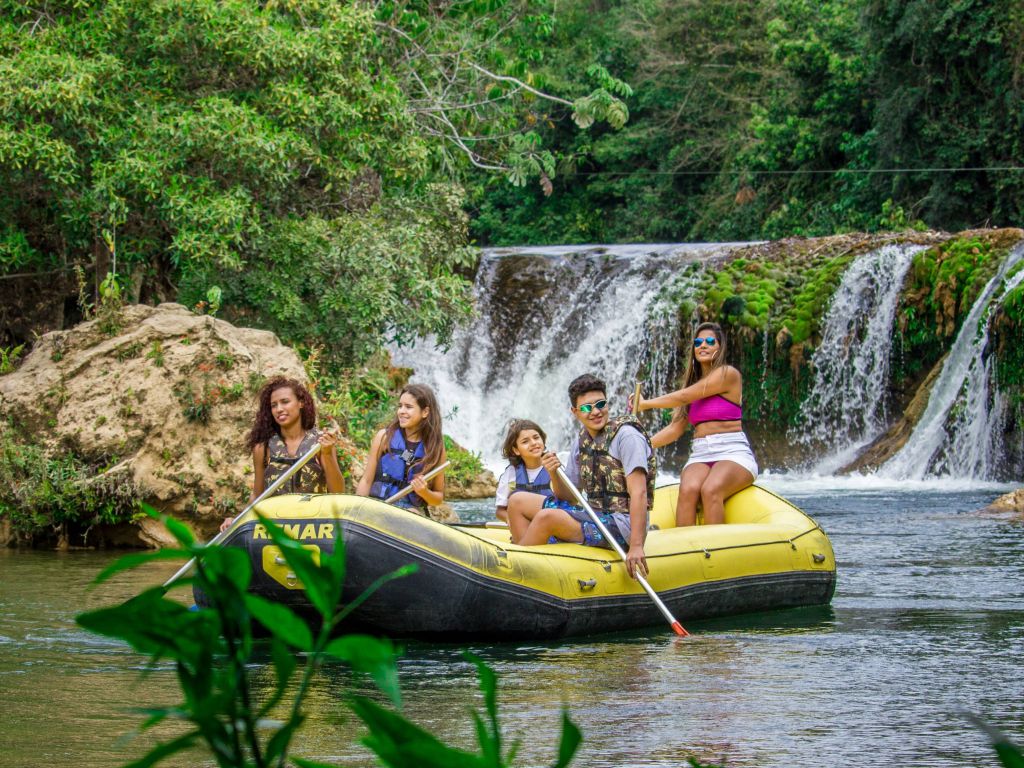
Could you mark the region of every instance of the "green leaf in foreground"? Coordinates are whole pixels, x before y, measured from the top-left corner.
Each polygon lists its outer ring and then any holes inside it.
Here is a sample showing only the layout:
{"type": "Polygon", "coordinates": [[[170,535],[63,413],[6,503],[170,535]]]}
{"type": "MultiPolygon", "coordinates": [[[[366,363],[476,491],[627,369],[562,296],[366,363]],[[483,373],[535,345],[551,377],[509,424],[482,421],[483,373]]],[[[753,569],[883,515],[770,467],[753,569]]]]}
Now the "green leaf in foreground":
{"type": "Polygon", "coordinates": [[[397,706],[401,706],[401,696],[397,672],[396,661],[399,655],[399,651],[390,640],[354,634],[344,636],[331,641],[326,648],[326,654],[347,662],[356,670],[369,675],[374,681],[379,689],[397,706]]]}
{"type": "Polygon", "coordinates": [[[1004,768],[1024,768],[1024,754],[1018,746],[1012,742],[1006,734],[970,712],[965,712],[965,717],[987,735],[1001,763],[1004,768]]]}
{"type": "Polygon", "coordinates": [[[582,732],[570,718],[567,712],[563,712],[561,736],[558,751],[558,758],[551,768],[566,768],[574,757],[582,741],[582,732]]]}
{"type": "Polygon", "coordinates": [[[302,651],[310,651],[313,646],[313,637],[308,625],[287,606],[272,602],[255,594],[246,594],[244,598],[246,606],[252,615],[274,636],[302,651]]]}
{"type": "Polygon", "coordinates": [[[165,598],[163,587],[154,587],[118,606],[83,613],[76,617],[77,623],[84,628],[101,635],[122,639],[139,652],[158,657],[168,656],[178,661],[192,662],[204,648],[212,648],[219,644],[219,625],[214,616],[203,612],[194,612],[179,603],[165,598]]]}
{"type": "Polygon", "coordinates": [[[482,757],[446,745],[431,733],[417,726],[400,714],[385,708],[365,697],[355,696],[350,705],[353,710],[368,727],[371,733],[361,741],[379,756],[384,765],[394,768],[410,768],[415,765],[424,768],[485,768],[497,765],[485,761],[482,757]]]}

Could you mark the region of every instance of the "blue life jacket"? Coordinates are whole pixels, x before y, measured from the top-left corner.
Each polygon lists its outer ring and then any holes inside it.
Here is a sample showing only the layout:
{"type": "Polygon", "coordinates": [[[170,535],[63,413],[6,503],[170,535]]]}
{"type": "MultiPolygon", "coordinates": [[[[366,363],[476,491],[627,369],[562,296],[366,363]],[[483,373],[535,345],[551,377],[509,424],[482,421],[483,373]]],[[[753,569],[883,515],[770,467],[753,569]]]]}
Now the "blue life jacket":
{"type": "Polygon", "coordinates": [[[542,467],[532,483],[529,480],[526,468],[524,464],[515,465],[515,487],[510,489],[510,496],[518,492],[527,492],[539,494],[549,498],[554,496],[554,492],[551,489],[551,479],[547,469],[542,467]]]}
{"type": "MultiPolygon", "coordinates": [[[[397,493],[409,485],[412,477],[422,471],[424,452],[424,445],[422,441],[410,448],[405,439],[402,429],[397,427],[387,449],[379,458],[373,484],[369,496],[384,500],[397,493]]],[[[426,508],[426,501],[415,492],[411,492],[393,503],[397,506],[405,508],[413,507],[426,508]]]]}

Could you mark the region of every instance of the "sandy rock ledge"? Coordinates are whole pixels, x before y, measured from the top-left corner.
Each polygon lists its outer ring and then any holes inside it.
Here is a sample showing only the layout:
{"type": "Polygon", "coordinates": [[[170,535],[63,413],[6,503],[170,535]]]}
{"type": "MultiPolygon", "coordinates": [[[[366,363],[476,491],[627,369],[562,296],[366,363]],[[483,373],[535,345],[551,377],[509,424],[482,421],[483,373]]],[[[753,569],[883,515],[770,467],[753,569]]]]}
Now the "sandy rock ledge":
{"type": "Polygon", "coordinates": [[[997,511],[1008,512],[1015,512],[1024,516],[1024,487],[1016,490],[999,497],[989,505],[988,509],[997,511]]]}
{"type": "MultiPolygon", "coordinates": [[[[18,370],[0,379],[0,418],[11,421],[19,436],[43,445],[49,452],[68,451],[107,468],[89,482],[118,484],[153,506],[193,525],[202,536],[214,529],[224,515],[236,510],[249,498],[251,467],[243,442],[252,420],[254,395],[266,377],[280,374],[303,380],[307,379],[298,355],[270,332],[238,327],[206,315],[196,314],[180,304],[166,303],[155,307],[135,305],[124,308],[118,334],[103,334],[94,320],[43,336],[18,370]]],[[[138,546],[167,544],[167,536],[156,527],[138,527],[138,546]]]]}

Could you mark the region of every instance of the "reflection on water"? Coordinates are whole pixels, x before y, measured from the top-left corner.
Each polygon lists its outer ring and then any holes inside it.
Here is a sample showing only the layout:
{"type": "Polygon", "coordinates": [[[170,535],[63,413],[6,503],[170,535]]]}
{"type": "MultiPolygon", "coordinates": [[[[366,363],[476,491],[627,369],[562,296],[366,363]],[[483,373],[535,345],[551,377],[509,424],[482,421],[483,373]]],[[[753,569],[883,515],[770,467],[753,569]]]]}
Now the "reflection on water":
{"type": "MultiPolygon", "coordinates": [[[[1019,680],[1024,648],[1024,523],[974,512],[995,496],[989,489],[942,493],[820,488],[815,492],[790,494],[829,531],[839,562],[839,582],[833,606],[688,623],[694,637],[679,642],[664,628],[559,642],[459,646],[410,643],[400,664],[406,713],[448,741],[470,748],[475,742],[469,710],[481,704],[475,668],[463,655],[466,650],[483,658],[498,671],[502,718],[509,738],[521,738],[520,765],[541,765],[553,762],[562,708],[567,707],[585,735],[578,766],[677,766],[690,756],[735,766],[825,766],[869,760],[926,767],[995,764],[984,738],[957,715],[966,708],[1024,741],[1024,707],[1019,680]]],[[[162,666],[143,678],[144,661],[122,645],[79,631],[72,621],[78,611],[111,603],[168,576],[175,565],[155,565],[89,590],[88,583],[113,556],[102,553],[6,553],[0,554],[0,684],[4,692],[4,716],[0,724],[0,766],[113,766],[140,756],[153,737],[123,742],[140,718],[128,708],[172,703],[178,694],[170,667],[162,666]]],[[[337,664],[317,675],[309,700],[310,719],[295,753],[339,765],[374,765],[373,757],[357,742],[363,732],[345,703],[352,691],[381,698],[366,680],[337,664]]],[[[460,504],[462,519],[489,518],[494,502],[460,504]]],[[[256,690],[267,692],[273,684],[268,668],[256,668],[256,690]]],[[[213,765],[194,754],[176,765],[213,765]]]]}

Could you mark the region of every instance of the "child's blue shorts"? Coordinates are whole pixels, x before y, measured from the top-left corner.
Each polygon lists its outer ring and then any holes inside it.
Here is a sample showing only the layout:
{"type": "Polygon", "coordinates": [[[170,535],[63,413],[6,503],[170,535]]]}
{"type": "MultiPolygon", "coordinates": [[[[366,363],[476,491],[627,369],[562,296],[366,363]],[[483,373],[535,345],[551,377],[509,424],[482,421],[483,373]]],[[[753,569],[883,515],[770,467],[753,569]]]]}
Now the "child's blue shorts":
{"type": "MultiPolygon", "coordinates": [[[[567,513],[581,525],[583,533],[583,545],[607,548],[612,548],[584,508],[580,506],[576,506],[552,496],[545,500],[543,507],[559,509],[567,513]]],[[[612,514],[595,509],[595,512],[602,523],[622,547],[626,548],[628,545],[619,528],[612,514]]],[[[555,543],[562,541],[552,536],[548,543],[555,543]]]]}

